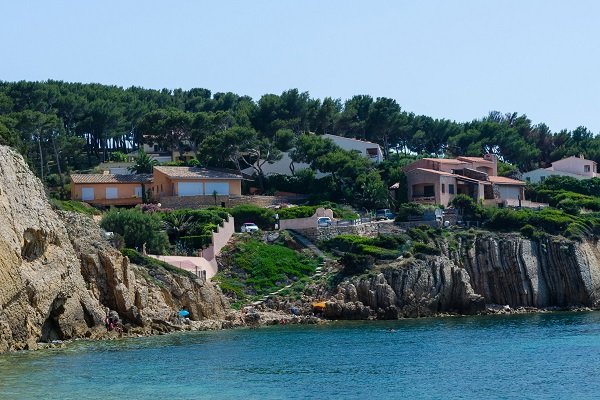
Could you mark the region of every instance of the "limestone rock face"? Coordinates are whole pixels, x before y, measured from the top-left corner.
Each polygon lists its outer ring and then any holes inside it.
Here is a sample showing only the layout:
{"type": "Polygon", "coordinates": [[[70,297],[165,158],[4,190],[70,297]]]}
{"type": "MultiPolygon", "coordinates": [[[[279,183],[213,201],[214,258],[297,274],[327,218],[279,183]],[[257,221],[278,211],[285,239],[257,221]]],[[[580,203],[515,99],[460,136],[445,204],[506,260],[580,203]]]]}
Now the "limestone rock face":
{"type": "Polygon", "coordinates": [[[379,267],[376,275],[347,280],[338,285],[336,293],[328,300],[325,312],[326,317],[337,319],[363,319],[367,318],[392,319],[404,316],[423,316],[441,313],[473,314],[485,311],[487,305],[506,305],[513,308],[522,307],[540,308],[559,307],[600,307],[600,250],[597,243],[592,241],[576,242],[555,237],[533,241],[516,234],[497,234],[487,233],[461,242],[458,251],[444,256],[432,256],[395,262],[379,267]]]}
{"type": "Polygon", "coordinates": [[[597,243],[592,241],[576,242],[558,238],[546,238],[539,241],[532,241],[515,234],[507,235],[480,235],[471,243],[461,246],[462,252],[456,259],[457,263],[466,270],[470,278],[470,283],[474,290],[485,298],[487,303],[540,308],[577,306],[598,307],[600,299],[600,254],[597,243]]]}
{"type": "Polygon", "coordinates": [[[35,348],[37,342],[84,337],[97,337],[105,335],[104,320],[108,309],[117,311],[124,322],[138,328],[144,333],[153,333],[153,324],[173,317],[182,306],[188,307],[193,320],[224,318],[228,305],[221,292],[209,283],[199,281],[188,275],[177,275],[165,271],[157,277],[152,277],[141,267],[133,265],[106,241],[103,231],[88,217],[71,213],[57,213],[49,205],[41,182],[33,175],[20,155],[6,147],[0,145],[0,350],[35,348]]]}
{"type": "Polygon", "coordinates": [[[325,316],[329,318],[356,319],[376,318],[381,319],[394,319],[404,316],[414,317],[431,315],[435,313],[450,312],[465,314],[476,313],[485,310],[485,302],[483,297],[474,292],[470,285],[466,271],[457,267],[452,261],[441,257],[433,257],[425,261],[417,260],[394,262],[382,267],[377,275],[364,278],[357,278],[344,282],[338,286],[334,299],[326,304],[325,316]]]}

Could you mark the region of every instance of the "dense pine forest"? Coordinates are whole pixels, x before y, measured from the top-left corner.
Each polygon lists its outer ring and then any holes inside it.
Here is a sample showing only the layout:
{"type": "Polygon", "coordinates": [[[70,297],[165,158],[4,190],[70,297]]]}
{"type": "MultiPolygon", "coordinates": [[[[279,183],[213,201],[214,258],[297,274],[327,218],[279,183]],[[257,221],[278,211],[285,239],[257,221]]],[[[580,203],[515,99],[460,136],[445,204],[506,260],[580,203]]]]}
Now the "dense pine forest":
{"type": "MultiPolygon", "coordinates": [[[[253,164],[256,159],[275,160],[284,151],[292,150],[292,159],[311,163],[314,169],[331,172],[339,190],[356,194],[356,184],[375,185],[372,190],[378,191],[397,178],[400,158],[421,155],[439,156],[478,155],[490,152],[496,154],[503,163],[501,170],[504,174],[541,167],[566,156],[581,154],[600,163],[600,139],[584,127],[554,133],[544,123],[534,124],[525,114],[492,112],[485,117],[468,122],[458,122],[415,114],[405,110],[393,99],[358,95],[344,101],[327,97],[323,99],[311,98],[308,92],[291,89],[279,94],[265,94],[258,100],[232,93],[212,93],[208,89],[175,90],[155,90],[136,87],[125,88],[96,84],[69,83],[60,81],[21,82],[0,82],[0,143],[15,147],[23,154],[35,172],[50,186],[63,184],[68,171],[89,169],[104,161],[123,159],[123,155],[136,149],[144,141],[157,142],[167,149],[196,151],[200,165],[241,169],[253,164]],[[375,172],[372,167],[334,148],[314,135],[302,135],[309,132],[353,137],[380,143],[387,161],[375,172]]],[[[256,175],[262,178],[259,164],[256,175]]]]}

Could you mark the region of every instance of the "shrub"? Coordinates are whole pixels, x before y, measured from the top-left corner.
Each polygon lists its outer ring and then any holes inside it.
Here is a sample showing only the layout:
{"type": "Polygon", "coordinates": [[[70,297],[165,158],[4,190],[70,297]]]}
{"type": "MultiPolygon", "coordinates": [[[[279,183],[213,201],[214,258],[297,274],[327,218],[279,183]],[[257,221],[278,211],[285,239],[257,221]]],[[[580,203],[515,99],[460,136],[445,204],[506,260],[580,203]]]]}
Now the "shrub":
{"type": "Polygon", "coordinates": [[[88,215],[96,215],[100,212],[95,208],[85,203],[77,201],[72,200],[66,201],[55,199],[50,199],[50,203],[57,209],[65,211],[76,212],[88,215]]]}
{"type": "Polygon", "coordinates": [[[242,224],[246,222],[254,222],[261,230],[271,230],[274,225],[274,210],[263,208],[253,205],[240,205],[229,209],[230,214],[234,217],[236,230],[239,230],[242,224]]]}
{"type": "Polygon", "coordinates": [[[571,215],[575,215],[579,214],[580,208],[580,203],[576,200],[567,198],[567,199],[562,200],[557,204],[557,208],[564,211],[566,213],[571,215]]]}
{"type": "Polygon", "coordinates": [[[533,238],[537,231],[536,228],[529,224],[527,224],[522,227],[521,226],[520,233],[524,236],[529,238],[533,238]]]}
{"type": "Polygon", "coordinates": [[[300,218],[307,218],[313,216],[318,206],[292,206],[294,207],[283,208],[277,211],[280,220],[300,218]]]}
{"type": "Polygon", "coordinates": [[[345,275],[349,276],[361,274],[372,267],[374,263],[374,258],[371,256],[358,254],[348,253],[343,255],[340,261],[343,266],[342,273],[345,275]]]}
{"type": "Polygon", "coordinates": [[[138,209],[112,209],[105,214],[99,225],[104,229],[118,234],[123,237],[127,247],[141,249],[145,243],[148,251],[157,254],[162,254],[169,244],[167,235],[162,229],[162,223],[159,217],[155,214],[147,214],[143,213],[138,209]]]}
{"type": "Polygon", "coordinates": [[[415,254],[435,255],[439,255],[442,253],[441,252],[438,248],[430,246],[426,244],[418,242],[417,242],[413,244],[413,251],[411,251],[415,254]]]}
{"type": "Polygon", "coordinates": [[[410,202],[412,203],[407,203],[399,205],[397,211],[395,220],[398,222],[407,222],[409,217],[414,216],[422,216],[424,213],[426,208],[420,204],[410,202]]]}

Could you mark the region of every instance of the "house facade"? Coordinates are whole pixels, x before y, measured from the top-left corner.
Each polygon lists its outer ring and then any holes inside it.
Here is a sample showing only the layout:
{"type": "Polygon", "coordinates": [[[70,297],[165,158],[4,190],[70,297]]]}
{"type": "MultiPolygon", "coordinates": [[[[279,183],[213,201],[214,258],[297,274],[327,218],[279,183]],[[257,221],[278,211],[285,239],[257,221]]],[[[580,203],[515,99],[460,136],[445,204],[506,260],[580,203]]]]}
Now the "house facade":
{"type": "Polygon", "coordinates": [[[425,158],[403,167],[407,178],[408,194],[408,201],[426,204],[440,204],[446,206],[459,194],[464,194],[486,205],[513,205],[515,201],[518,205],[524,198],[524,190],[525,182],[504,177],[497,176],[497,160],[495,156],[489,154],[482,157],[459,157],[455,159],[447,159],[425,158]]]}
{"type": "Polygon", "coordinates": [[[164,196],[201,196],[226,195],[241,196],[241,182],[242,178],[240,175],[211,169],[192,167],[179,167],[155,166],[153,173],[153,181],[151,190],[154,196],[159,199],[164,196]]]}
{"type": "Polygon", "coordinates": [[[524,173],[522,176],[527,182],[538,183],[551,176],[566,176],[581,180],[584,179],[588,179],[599,176],[597,170],[597,165],[596,161],[585,159],[582,154],[578,157],[573,156],[553,162],[550,167],[537,169],[524,173]]]}
{"type": "Polygon", "coordinates": [[[152,174],[132,174],[122,175],[103,173],[105,174],[71,174],[71,198],[92,204],[109,206],[114,205],[132,206],[142,203],[142,191],[145,190],[155,201],[165,197],[202,196],[241,196],[241,176],[233,173],[203,168],[155,166],[152,174]]]}
{"type": "Polygon", "coordinates": [[[142,203],[142,192],[152,181],[152,174],[130,174],[126,175],[106,174],[73,174],[70,176],[71,182],[71,199],[82,201],[92,204],[109,206],[110,205],[134,205],[142,203]]]}

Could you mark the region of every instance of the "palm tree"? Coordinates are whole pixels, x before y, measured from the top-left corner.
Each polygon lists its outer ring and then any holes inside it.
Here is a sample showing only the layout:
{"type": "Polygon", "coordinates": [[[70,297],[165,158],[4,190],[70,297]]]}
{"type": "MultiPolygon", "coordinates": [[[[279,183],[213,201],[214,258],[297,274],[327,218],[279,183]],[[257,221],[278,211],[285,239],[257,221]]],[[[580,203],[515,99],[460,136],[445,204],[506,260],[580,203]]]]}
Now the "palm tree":
{"type": "Polygon", "coordinates": [[[159,163],[156,160],[152,158],[142,149],[140,149],[134,165],[128,168],[128,170],[137,174],[148,173],[153,173],[153,167],[159,163]]]}
{"type": "MultiPolygon", "coordinates": [[[[138,174],[145,174],[143,173],[151,174],[153,171],[153,167],[159,163],[156,160],[150,157],[143,149],[139,149],[138,154],[134,165],[128,168],[130,172],[138,174]]],[[[141,184],[142,192],[142,202],[145,203],[147,202],[147,195],[145,185],[144,183],[141,184]]]]}

